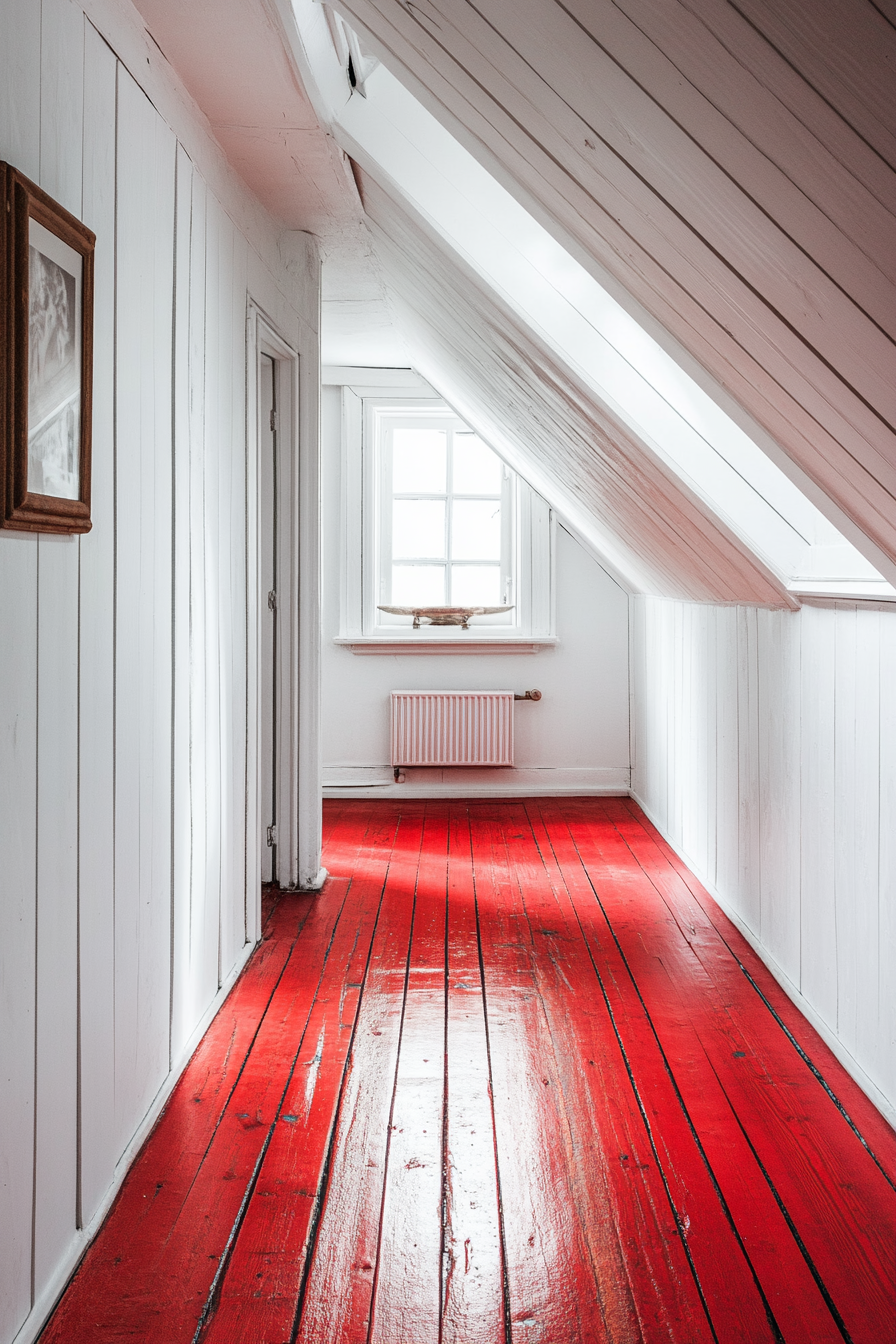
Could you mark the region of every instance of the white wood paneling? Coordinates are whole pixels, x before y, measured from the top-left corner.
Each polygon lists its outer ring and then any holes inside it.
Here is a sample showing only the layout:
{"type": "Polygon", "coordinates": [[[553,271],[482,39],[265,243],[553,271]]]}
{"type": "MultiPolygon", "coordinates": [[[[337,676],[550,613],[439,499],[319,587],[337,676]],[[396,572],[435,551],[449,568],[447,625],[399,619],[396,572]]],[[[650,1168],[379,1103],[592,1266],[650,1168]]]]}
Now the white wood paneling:
{"type": "Polygon", "coordinates": [[[95,277],[91,532],[81,538],[80,590],[79,737],[80,759],[79,858],[80,1108],[81,1123],[79,1227],[90,1223],[111,1183],[119,1153],[115,1144],[114,1101],[115,1078],[109,1064],[114,1055],[114,901],[115,753],[113,704],[115,684],[115,419],[114,415],[115,261],[115,188],[117,63],[111,50],[90,24],[85,35],[83,216],[100,241],[95,257],[95,277]]]}
{"type": "Polygon", "coordinates": [[[96,233],[92,530],[79,539],[0,532],[0,855],[4,923],[0,954],[0,1344],[30,1344],[112,1198],[126,1164],[245,954],[248,898],[256,937],[257,856],[246,859],[246,820],[255,821],[255,767],[247,763],[248,668],[256,650],[248,636],[247,513],[254,511],[254,475],[246,472],[246,307],[251,283],[297,349],[317,341],[316,251],[309,239],[291,238],[281,258],[277,228],[233,181],[206,129],[124,2],[84,0],[92,21],[73,0],[14,0],[4,8],[0,46],[0,153],[83,219],[96,233]],[[167,106],[216,182],[217,198],[154,104],[167,106]]]}
{"type": "Polygon", "coordinates": [[[189,984],[192,815],[190,784],[190,629],[191,625],[190,540],[190,474],[191,462],[190,405],[191,371],[190,365],[191,263],[193,240],[193,167],[181,145],[176,148],[173,359],[173,615],[172,868],[172,975],[170,1055],[177,1058],[190,1032],[190,1015],[185,1001],[189,984]]]}
{"type": "Polygon", "coordinates": [[[115,1028],[116,1108],[122,1147],[131,1133],[132,1115],[145,1112],[168,1071],[168,1010],[170,968],[171,770],[171,402],[175,140],[138,85],[121,69],[118,90],[116,457],[117,466],[116,715],[116,967],[115,1028]]]}
{"type": "Polygon", "coordinates": [[[190,557],[190,773],[192,857],[189,916],[189,972],[186,984],[178,990],[179,995],[192,995],[187,1017],[191,1017],[199,1003],[210,994],[217,977],[218,945],[218,889],[216,872],[209,867],[210,806],[199,806],[199,800],[215,796],[206,764],[208,659],[205,642],[209,635],[206,568],[210,562],[207,552],[205,475],[209,440],[207,436],[207,349],[215,338],[208,339],[207,286],[210,197],[203,182],[195,175],[193,184],[190,289],[190,463],[189,517],[190,557]]]}
{"type": "Polygon", "coordinates": [[[69,211],[80,217],[82,198],[82,181],[81,162],[84,85],[83,60],[78,58],[83,49],[85,21],[81,7],[70,0],[41,0],[41,57],[40,180],[43,187],[69,211]]]}
{"type": "MultiPolygon", "coordinates": [[[[43,1283],[67,1248],[77,1213],[78,967],[78,695],[79,539],[45,534],[38,539],[37,637],[38,641],[36,1035],[34,1225],[34,1280],[43,1283]]],[[[41,185],[70,211],[81,216],[85,21],[81,10],[67,0],[42,0],[41,89],[41,185]]]]}
{"type": "Polygon", "coordinates": [[[35,1024],[37,713],[37,538],[24,534],[0,533],[0,628],[15,635],[6,641],[0,664],[0,703],[5,707],[0,735],[0,851],[4,857],[0,886],[5,928],[0,944],[0,1132],[4,1139],[0,1161],[0,1223],[6,1230],[5,1254],[0,1259],[0,1338],[12,1338],[31,1307],[35,1061],[35,1024]]]}
{"type": "Polygon", "coordinates": [[[795,984],[800,980],[800,836],[793,819],[799,815],[800,710],[799,623],[787,620],[784,613],[761,610],[757,613],[758,631],[758,657],[757,664],[759,743],[758,777],[767,783],[760,795],[759,818],[760,842],[760,920],[764,938],[775,958],[795,984]]]}
{"type": "Polygon", "coordinates": [[[654,821],[753,941],[783,984],[810,1016],[873,1098],[892,1117],[896,1111],[892,949],[896,910],[893,853],[896,738],[890,687],[896,683],[896,611],[844,604],[804,607],[799,613],[695,606],[652,598],[634,598],[633,709],[637,747],[632,790],[654,821]],[[707,720],[693,684],[703,653],[703,618],[714,626],[714,715],[707,720]],[[704,774],[715,776],[715,795],[703,788],[704,774]]]}
{"type": "MultiPolygon", "coordinates": [[[[28,1315],[32,1301],[32,1239],[34,1204],[36,919],[38,680],[38,538],[30,534],[0,533],[0,626],[4,633],[3,655],[0,659],[0,705],[4,709],[0,731],[0,853],[3,857],[1,885],[5,935],[0,940],[0,1131],[4,1138],[0,1159],[0,1223],[6,1231],[5,1253],[0,1260],[0,1338],[12,1338],[28,1315]]],[[[36,179],[40,172],[40,7],[29,0],[17,0],[4,9],[4,40],[0,45],[0,156],[36,179]]]]}

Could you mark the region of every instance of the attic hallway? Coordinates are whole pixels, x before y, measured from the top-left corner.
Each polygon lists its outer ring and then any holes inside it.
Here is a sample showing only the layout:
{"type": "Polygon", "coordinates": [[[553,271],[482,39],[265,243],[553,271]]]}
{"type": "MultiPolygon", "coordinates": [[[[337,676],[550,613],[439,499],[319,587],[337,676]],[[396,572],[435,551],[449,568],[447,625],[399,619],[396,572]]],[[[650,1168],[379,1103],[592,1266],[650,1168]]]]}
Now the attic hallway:
{"type": "Polygon", "coordinates": [[[630,801],[616,798],[456,802],[352,802],[325,804],[325,864],[334,875],[318,897],[286,895],[270,902],[263,942],[208,1031],[46,1331],[43,1344],[135,1340],[182,1342],[460,1344],[677,1341],[883,1344],[893,1333],[896,1137],[790,1003],[747,945],[630,801]]]}

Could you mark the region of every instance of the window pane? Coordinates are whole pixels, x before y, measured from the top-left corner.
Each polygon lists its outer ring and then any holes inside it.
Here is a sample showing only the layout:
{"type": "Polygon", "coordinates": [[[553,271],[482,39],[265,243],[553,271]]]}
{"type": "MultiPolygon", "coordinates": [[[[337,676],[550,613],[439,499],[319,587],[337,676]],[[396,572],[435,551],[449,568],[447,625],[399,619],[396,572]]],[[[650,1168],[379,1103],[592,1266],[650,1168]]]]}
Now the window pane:
{"type": "Polygon", "coordinates": [[[441,500],[394,500],[393,507],[392,553],[394,558],[442,558],[445,554],[445,502],[441,500]]]}
{"type": "Polygon", "coordinates": [[[454,436],[453,492],[463,494],[492,494],[497,495],[501,494],[502,463],[495,453],[476,436],[468,433],[459,433],[454,436]]]}
{"type": "Polygon", "coordinates": [[[485,501],[455,500],[453,504],[452,549],[452,559],[501,560],[501,506],[499,500],[485,501]]]}
{"type": "Polygon", "coordinates": [[[445,605],[445,570],[443,566],[435,565],[394,565],[392,572],[392,595],[390,605],[404,606],[445,605]]]}
{"type": "Polygon", "coordinates": [[[394,493],[444,493],[446,489],[446,434],[442,431],[423,429],[405,429],[395,428],[392,434],[392,489],[394,493]]]}
{"type": "Polygon", "coordinates": [[[500,565],[487,566],[479,565],[452,565],[451,570],[451,604],[463,606],[488,605],[500,605],[502,595],[500,589],[500,565]]]}

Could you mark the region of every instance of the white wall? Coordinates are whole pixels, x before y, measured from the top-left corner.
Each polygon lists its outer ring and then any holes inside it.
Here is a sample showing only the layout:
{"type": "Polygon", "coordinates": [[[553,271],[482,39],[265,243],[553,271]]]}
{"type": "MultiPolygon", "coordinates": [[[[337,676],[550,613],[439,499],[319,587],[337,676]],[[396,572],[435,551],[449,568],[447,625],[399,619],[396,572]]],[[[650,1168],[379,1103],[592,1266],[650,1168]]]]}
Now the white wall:
{"type": "MultiPolygon", "coordinates": [[[[322,402],[322,444],[324,561],[322,684],[322,732],[325,787],[336,781],[392,780],[389,762],[389,696],[392,689],[540,689],[545,697],[538,703],[519,703],[515,710],[515,768],[511,770],[407,769],[405,784],[371,788],[375,796],[474,796],[479,793],[626,792],[629,785],[628,697],[628,599],[626,594],[561,526],[557,528],[556,591],[558,647],[533,654],[467,655],[358,655],[332,641],[339,634],[340,544],[340,388],[324,387],[322,402]]],[[[343,795],[353,790],[325,788],[325,792],[343,795]]]]}
{"type": "Polygon", "coordinates": [[[896,702],[896,611],[843,604],[805,607],[798,613],[742,607],[703,606],[652,598],[633,598],[633,793],[652,819],[750,939],[787,990],[891,1121],[896,1113],[896,702]]]}
{"type": "Polygon", "coordinates": [[[90,16],[70,0],[4,0],[0,47],[0,155],[33,179],[97,232],[92,531],[80,538],[0,532],[0,868],[3,918],[0,966],[0,1342],[33,1338],[201,1028],[256,938],[256,873],[246,871],[246,827],[254,822],[254,781],[248,759],[247,676],[255,657],[246,519],[255,506],[246,453],[246,295],[263,305],[291,343],[306,349],[316,340],[316,262],[299,238],[281,243],[277,230],[228,170],[206,128],[126,2],[85,0],[90,16]]]}

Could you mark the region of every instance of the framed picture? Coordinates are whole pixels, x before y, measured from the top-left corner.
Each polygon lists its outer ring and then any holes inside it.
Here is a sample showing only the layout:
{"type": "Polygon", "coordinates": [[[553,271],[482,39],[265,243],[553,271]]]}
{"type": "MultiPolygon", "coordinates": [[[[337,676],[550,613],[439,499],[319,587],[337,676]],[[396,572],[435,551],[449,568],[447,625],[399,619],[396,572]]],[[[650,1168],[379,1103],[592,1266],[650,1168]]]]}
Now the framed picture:
{"type": "Polygon", "coordinates": [[[0,438],[0,527],[27,531],[81,533],[90,530],[91,420],[94,234],[9,164],[0,164],[0,438]]]}

